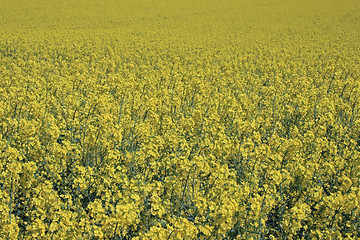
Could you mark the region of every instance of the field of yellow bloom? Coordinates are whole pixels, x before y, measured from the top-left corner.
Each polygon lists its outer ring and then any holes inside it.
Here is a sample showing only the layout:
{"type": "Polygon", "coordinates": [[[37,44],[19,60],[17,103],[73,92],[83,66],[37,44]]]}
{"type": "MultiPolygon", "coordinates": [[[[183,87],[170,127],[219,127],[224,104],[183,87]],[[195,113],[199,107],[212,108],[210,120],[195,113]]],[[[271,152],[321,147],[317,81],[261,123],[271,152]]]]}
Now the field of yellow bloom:
{"type": "Polygon", "coordinates": [[[360,2],[356,0],[152,0],[60,0],[0,0],[0,239],[197,239],[360,239],[360,2]]]}

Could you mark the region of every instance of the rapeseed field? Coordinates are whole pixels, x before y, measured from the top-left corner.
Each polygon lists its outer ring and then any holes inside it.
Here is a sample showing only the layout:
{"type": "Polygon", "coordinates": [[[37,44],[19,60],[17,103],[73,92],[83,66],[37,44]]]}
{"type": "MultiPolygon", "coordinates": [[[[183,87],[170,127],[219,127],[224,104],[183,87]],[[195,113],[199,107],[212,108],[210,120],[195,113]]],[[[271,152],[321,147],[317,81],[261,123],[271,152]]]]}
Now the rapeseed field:
{"type": "Polygon", "coordinates": [[[0,239],[276,239],[360,239],[360,2],[356,0],[177,0],[102,0],[0,0],[0,239]]]}

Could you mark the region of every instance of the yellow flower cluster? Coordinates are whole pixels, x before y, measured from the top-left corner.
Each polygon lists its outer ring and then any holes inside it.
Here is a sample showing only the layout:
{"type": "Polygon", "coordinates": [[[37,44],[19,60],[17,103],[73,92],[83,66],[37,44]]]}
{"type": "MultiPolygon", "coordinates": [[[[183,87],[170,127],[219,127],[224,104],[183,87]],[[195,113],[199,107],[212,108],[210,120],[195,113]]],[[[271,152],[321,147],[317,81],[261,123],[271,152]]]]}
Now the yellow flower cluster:
{"type": "Polygon", "coordinates": [[[121,0],[96,1],[92,0],[62,1],[30,0],[20,3],[6,0],[1,3],[0,24],[0,239],[360,239],[360,68],[359,13],[357,0],[284,1],[236,0],[167,1],[121,0]]]}

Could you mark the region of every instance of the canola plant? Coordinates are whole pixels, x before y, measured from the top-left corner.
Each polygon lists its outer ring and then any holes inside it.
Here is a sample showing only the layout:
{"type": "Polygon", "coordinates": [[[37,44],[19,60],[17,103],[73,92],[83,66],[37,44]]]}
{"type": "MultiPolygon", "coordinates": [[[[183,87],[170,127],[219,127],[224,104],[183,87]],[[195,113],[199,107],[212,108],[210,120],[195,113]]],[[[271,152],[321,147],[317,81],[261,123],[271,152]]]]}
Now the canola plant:
{"type": "Polygon", "coordinates": [[[43,0],[1,0],[0,9],[0,239],[320,239],[360,239],[360,24],[360,3],[355,0],[250,0],[200,0],[196,1],[96,0],[57,1],[43,0]]]}

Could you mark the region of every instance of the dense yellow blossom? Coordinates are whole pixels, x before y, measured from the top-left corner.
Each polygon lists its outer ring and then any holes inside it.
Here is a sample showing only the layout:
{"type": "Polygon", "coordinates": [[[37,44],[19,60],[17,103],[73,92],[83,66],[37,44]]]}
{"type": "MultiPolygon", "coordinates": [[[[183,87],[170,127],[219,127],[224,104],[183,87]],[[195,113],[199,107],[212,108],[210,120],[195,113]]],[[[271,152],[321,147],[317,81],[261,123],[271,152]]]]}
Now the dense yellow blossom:
{"type": "Polygon", "coordinates": [[[0,239],[297,239],[360,239],[360,46],[359,3],[355,0],[220,0],[177,1],[159,0],[52,1],[42,0],[15,1],[1,0],[0,8],[0,239]]]}

